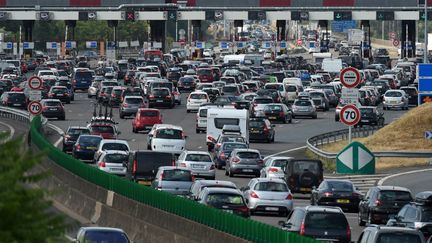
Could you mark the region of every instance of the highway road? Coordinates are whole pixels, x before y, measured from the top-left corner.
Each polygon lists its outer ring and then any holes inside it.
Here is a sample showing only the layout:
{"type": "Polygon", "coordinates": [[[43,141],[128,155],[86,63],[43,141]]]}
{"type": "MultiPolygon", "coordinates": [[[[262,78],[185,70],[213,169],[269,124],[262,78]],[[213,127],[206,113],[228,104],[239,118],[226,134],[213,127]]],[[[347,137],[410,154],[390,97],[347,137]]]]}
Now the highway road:
{"type": "MultiPolygon", "coordinates": [[[[276,124],[276,132],[275,143],[251,143],[251,147],[260,150],[263,155],[266,156],[304,146],[307,138],[318,134],[346,128],[343,124],[334,121],[334,108],[326,112],[319,112],[318,119],[294,119],[292,124],[276,124]]],[[[206,150],[205,137],[205,133],[195,134],[195,121],[196,113],[186,113],[185,103],[187,94],[182,94],[182,105],[177,106],[173,109],[161,109],[163,116],[164,123],[174,124],[182,126],[187,136],[187,150],[206,150]]],[[[61,121],[54,119],[50,119],[50,122],[64,130],[66,130],[68,126],[75,125],[85,126],[92,116],[94,99],[87,98],[87,93],[78,92],[74,102],[65,106],[66,112],[66,121],[61,121]]],[[[143,133],[136,134],[132,132],[132,118],[124,119],[120,119],[118,113],[118,109],[113,109],[114,119],[119,122],[118,128],[121,131],[120,138],[128,141],[132,150],[146,149],[146,143],[147,135],[143,133]]],[[[224,171],[222,170],[217,172],[217,179],[222,180],[232,180],[239,188],[246,186],[251,177],[240,177],[230,178],[224,175],[224,171]]],[[[356,239],[361,232],[361,228],[357,226],[357,221],[356,214],[348,213],[347,217],[353,230],[353,239],[356,239]]],[[[283,220],[286,218],[271,216],[253,216],[252,219],[276,226],[279,220],[283,220]]],[[[387,124],[401,116],[406,111],[384,111],[387,124]]],[[[294,206],[304,206],[309,205],[309,200],[301,199],[295,199],[294,206]]],[[[286,155],[297,156],[303,156],[301,152],[296,151],[295,153],[286,153],[286,155]]],[[[305,198],[304,195],[295,195],[295,198],[305,198]]]]}
{"type": "Polygon", "coordinates": [[[405,187],[411,190],[414,196],[418,193],[424,191],[431,191],[432,189],[431,184],[432,186],[432,168],[420,170],[413,173],[408,172],[400,174],[390,178],[384,181],[383,185],[388,185],[405,187]]]}

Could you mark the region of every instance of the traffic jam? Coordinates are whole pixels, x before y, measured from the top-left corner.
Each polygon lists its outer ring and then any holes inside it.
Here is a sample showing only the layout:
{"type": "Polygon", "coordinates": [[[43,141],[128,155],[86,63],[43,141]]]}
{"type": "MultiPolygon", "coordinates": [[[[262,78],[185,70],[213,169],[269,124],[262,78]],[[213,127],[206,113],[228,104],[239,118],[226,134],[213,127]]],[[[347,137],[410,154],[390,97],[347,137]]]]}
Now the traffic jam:
{"type": "MultiPolygon", "coordinates": [[[[58,120],[68,122],[76,117],[66,111],[82,100],[89,104],[92,115],[80,124],[72,124],[65,129],[60,147],[64,153],[108,173],[118,175],[145,186],[176,195],[246,218],[256,215],[285,218],[277,223],[282,229],[327,242],[424,242],[432,236],[432,192],[422,192],[415,195],[407,188],[392,186],[374,186],[361,193],[351,180],[325,178],[326,169],[323,161],[280,155],[272,156],[254,145],[271,148],[278,141],[277,129],[290,129],[294,124],[319,119],[326,113],[334,114],[334,123],[341,122],[349,127],[366,126],[385,126],[384,110],[406,110],[417,105],[416,60],[401,59],[389,63],[388,50],[376,49],[370,63],[357,63],[358,47],[348,45],[342,40],[330,39],[334,42],[328,53],[278,54],[261,48],[252,41],[244,53],[234,53],[216,48],[198,50],[192,57],[185,49],[173,49],[166,53],[156,49],[143,50],[139,57],[114,61],[94,60],[85,55],[67,59],[55,59],[42,54],[28,60],[3,60],[8,66],[3,68],[0,82],[1,106],[27,110],[34,115],[41,114],[52,122],[58,120]],[[196,143],[201,144],[200,149],[188,149],[191,137],[178,122],[166,118],[174,110],[186,113],[188,119],[193,119],[196,143]],[[355,214],[362,231],[358,238],[352,237],[351,227],[346,216],[347,212],[355,214]],[[140,136],[138,149],[131,149],[129,134],[140,136]],[[308,198],[308,205],[297,206],[295,199],[298,194],[308,198]],[[234,177],[247,181],[240,187],[234,177]],[[120,123],[129,128],[120,131],[120,123]]],[[[123,238],[127,242],[126,232],[116,230],[123,238]]]]}

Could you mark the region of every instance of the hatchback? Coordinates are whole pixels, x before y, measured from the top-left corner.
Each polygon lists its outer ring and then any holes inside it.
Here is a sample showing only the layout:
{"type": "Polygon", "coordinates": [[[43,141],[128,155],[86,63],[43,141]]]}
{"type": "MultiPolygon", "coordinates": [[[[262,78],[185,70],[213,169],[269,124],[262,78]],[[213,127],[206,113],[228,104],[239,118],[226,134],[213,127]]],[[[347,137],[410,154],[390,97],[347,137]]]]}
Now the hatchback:
{"type": "Polygon", "coordinates": [[[96,165],[99,169],[111,174],[122,175],[123,177],[126,173],[127,169],[125,165],[127,164],[128,160],[128,155],[129,155],[128,151],[115,150],[112,150],[108,151],[103,151],[99,158],[96,162],[96,165]]]}
{"type": "Polygon", "coordinates": [[[109,105],[112,107],[118,107],[122,101],[122,94],[124,89],[125,91],[125,88],[120,86],[116,86],[118,87],[114,87],[111,93],[111,95],[109,99],[109,105]]]}
{"type": "Polygon", "coordinates": [[[218,187],[219,188],[228,188],[237,189],[236,185],[232,182],[230,181],[210,180],[197,180],[192,184],[188,198],[189,198],[193,200],[199,200],[199,196],[201,192],[204,188],[218,187]]]}
{"type": "Polygon", "coordinates": [[[282,121],[284,123],[292,123],[292,111],[284,104],[276,103],[272,103],[274,104],[269,104],[264,107],[264,113],[266,117],[270,120],[282,121]]]}
{"type": "Polygon", "coordinates": [[[246,174],[250,175],[250,174],[254,175],[259,178],[260,172],[263,166],[263,161],[261,155],[259,151],[254,149],[235,149],[231,154],[231,158],[227,161],[225,169],[225,174],[232,178],[236,174],[246,174]]]}
{"type": "Polygon", "coordinates": [[[227,213],[235,214],[246,218],[250,217],[250,213],[245,200],[241,192],[237,189],[216,187],[212,187],[208,188],[204,188],[201,192],[199,196],[199,203],[215,208],[219,209],[227,213]]]}
{"type": "Polygon", "coordinates": [[[254,178],[249,182],[247,186],[241,189],[245,198],[251,213],[252,214],[256,212],[274,213],[284,215],[282,216],[287,216],[289,212],[291,212],[293,208],[293,197],[286,183],[283,179],[271,178],[254,178]]]}
{"type": "Polygon", "coordinates": [[[245,143],[241,142],[225,142],[221,144],[220,149],[218,149],[216,153],[215,160],[216,168],[221,169],[222,169],[222,167],[226,165],[227,160],[229,159],[231,154],[234,149],[246,149],[250,147],[245,143]]]}
{"type": "Polygon", "coordinates": [[[67,87],[63,86],[52,86],[49,92],[48,93],[48,97],[51,99],[58,99],[63,102],[69,104],[70,104],[71,100],[71,96],[70,95],[67,87]]]}
{"type": "Polygon", "coordinates": [[[151,149],[155,151],[170,152],[176,154],[181,154],[185,150],[186,144],[186,137],[184,133],[182,128],[179,126],[170,125],[166,124],[162,125],[162,124],[155,129],[154,133],[147,135],[151,137],[151,149]]]}
{"type": "Polygon", "coordinates": [[[240,95],[240,90],[238,86],[234,84],[230,84],[228,85],[224,85],[226,86],[222,87],[222,92],[221,90],[222,95],[232,95],[236,96],[240,95]]]}
{"type": "Polygon", "coordinates": [[[408,103],[409,105],[408,97],[405,92],[406,91],[400,90],[389,90],[385,92],[383,99],[383,109],[385,110],[393,108],[399,108],[403,110],[408,110],[408,103]]]}
{"type": "Polygon", "coordinates": [[[270,143],[270,142],[274,142],[275,138],[275,132],[274,125],[270,123],[268,119],[260,117],[255,117],[257,118],[250,118],[249,121],[249,138],[252,142],[252,140],[259,141],[264,141],[270,143]]]}
{"type": "Polygon", "coordinates": [[[98,227],[81,227],[78,232],[76,238],[73,242],[81,243],[92,242],[104,242],[109,243],[113,242],[118,243],[131,243],[127,235],[123,230],[118,228],[98,227]]]}
{"type": "Polygon", "coordinates": [[[210,101],[207,93],[202,91],[195,91],[190,94],[187,100],[186,108],[187,112],[188,113],[192,111],[198,111],[199,108],[201,104],[207,103],[210,101]]]}
{"type": "Polygon", "coordinates": [[[113,151],[111,150],[118,151],[124,151],[129,152],[130,150],[130,148],[128,143],[126,140],[108,139],[103,139],[99,144],[97,149],[94,155],[94,162],[96,162],[104,151],[113,151]]]}
{"type": "Polygon", "coordinates": [[[418,104],[418,91],[416,87],[414,86],[402,86],[400,89],[404,91],[408,95],[409,105],[412,105],[417,106],[418,104]]]}
{"type": "Polygon", "coordinates": [[[44,99],[41,101],[42,109],[42,115],[47,118],[57,118],[60,120],[65,120],[65,111],[63,105],[60,100],[56,99],[44,99]]]}
{"type": "Polygon", "coordinates": [[[71,152],[74,144],[75,144],[77,140],[80,135],[88,135],[90,134],[90,130],[89,129],[85,127],[84,127],[73,126],[69,127],[63,136],[63,144],[62,148],[63,152],[71,152]]]}
{"type": "Polygon", "coordinates": [[[191,186],[194,181],[194,177],[191,170],[187,168],[174,166],[163,166],[159,167],[158,171],[154,180],[152,183],[152,188],[170,193],[176,195],[181,195],[185,196],[189,193],[191,186]]]}
{"type": "Polygon", "coordinates": [[[26,109],[27,107],[27,99],[24,93],[22,92],[4,92],[1,96],[1,102],[2,106],[4,106],[22,109],[26,109]]]}
{"type": "Polygon", "coordinates": [[[269,104],[274,103],[272,98],[267,96],[258,96],[254,98],[252,102],[252,114],[256,116],[263,116],[264,114],[264,108],[269,104]]]}
{"type": "Polygon", "coordinates": [[[194,151],[183,151],[178,158],[176,165],[180,167],[185,167],[191,169],[194,176],[202,178],[210,179],[215,180],[215,165],[212,158],[208,152],[194,151]]]}
{"type": "Polygon", "coordinates": [[[143,98],[140,96],[126,96],[120,106],[120,112],[119,110],[120,115],[120,119],[121,117],[122,119],[126,116],[136,115],[137,112],[139,108],[145,108],[145,104],[143,98]]]}
{"type": "Polygon", "coordinates": [[[318,188],[314,189],[311,194],[311,204],[314,205],[337,206],[343,209],[348,210],[352,212],[358,212],[358,207],[359,203],[363,196],[355,187],[351,181],[347,180],[326,179],[320,184],[318,188]]]}
{"type": "Polygon", "coordinates": [[[317,114],[315,106],[311,100],[308,100],[302,99],[300,100],[295,100],[293,105],[292,106],[293,117],[307,116],[313,118],[313,119],[317,119],[317,114]]]}
{"type": "Polygon", "coordinates": [[[91,161],[94,157],[94,155],[100,142],[103,138],[101,136],[95,135],[80,135],[78,139],[73,148],[72,153],[73,157],[77,159],[87,160],[91,161]]]}
{"type": "MultiPolygon", "coordinates": [[[[385,226],[371,225],[363,230],[358,239],[356,243],[381,243],[385,242],[392,243],[424,243],[426,242],[422,234],[417,230],[408,228],[398,227],[391,227],[385,226]]],[[[431,243],[431,240],[427,241],[431,243]]]]}
{"type": "Polygon", "coordinates": [[[284,173],[283,169],[292,159],[293,161],[293,157],[280,157],[276,156],[274,157],[266,158],[264,167],[261,171],[261,176],[259,177],[266,178],[284,178],[284,173]]]}
{"type": "Polygon", "coordinates": [[[171,92],[168,88],[153,88],[148,96],[149,107],[151,108],[157,106],[163,106],[171,108],[173,108],[175,104],[174,102],[174,98],[171,92]]]}
{"type": "Polygon", "coordinates": [[[146,108],[139,108],[132,122],[132,130],[135,134],[136,133],[140,131],[145,130],[149,131],[153,126],[155,124],[161,124],[163,123],[162,119],[162,115],[158,109],[146,108]]]}

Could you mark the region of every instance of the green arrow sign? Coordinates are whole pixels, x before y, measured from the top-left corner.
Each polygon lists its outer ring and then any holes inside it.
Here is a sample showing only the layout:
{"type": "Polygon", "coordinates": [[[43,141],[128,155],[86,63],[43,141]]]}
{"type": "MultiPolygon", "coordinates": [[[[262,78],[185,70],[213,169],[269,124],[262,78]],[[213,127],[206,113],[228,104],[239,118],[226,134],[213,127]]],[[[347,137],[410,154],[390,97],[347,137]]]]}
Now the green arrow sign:
{"type": "Polygon", "coordinates": [[[375,174],[375,156],[366,146],[361,143],[354,141],[346,147],[337,155],[336,160],[336,169],[337,173],[344,174],[375,174]]]}

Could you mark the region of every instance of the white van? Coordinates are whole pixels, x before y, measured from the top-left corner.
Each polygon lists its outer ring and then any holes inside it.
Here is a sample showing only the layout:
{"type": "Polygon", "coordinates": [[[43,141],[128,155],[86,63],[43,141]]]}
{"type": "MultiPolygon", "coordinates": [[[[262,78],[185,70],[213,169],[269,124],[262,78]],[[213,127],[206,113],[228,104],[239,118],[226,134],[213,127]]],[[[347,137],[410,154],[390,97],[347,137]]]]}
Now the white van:
{"type": "Polygon", "coordinates": [[[186,137],[184,134],[182,127],[168,124],[160,124],[162,125],[157,127],[152,135],[151,144],[151,150],[156,151],[165,152],[169,152],[173,153],[177,155],[181,154],[186,148],[186,137]]]}
{"type": "Polygon", "coordinates": [[[298,86],[303,86],[302,82],[300,78],[284,78],[283,81],[283,83],[285,86],[289,84],[294,84],[298,86]]]}
{"type": "Polygon", "coordinates": [[[249,141],[249,130],[248,126],[249,118],[249,111],[244,109],[236,109],[216,108],[212,107],[207,110],[207,128],[206,143],[210,152],[213,148],[214,144],[219,136],[222,132],[224,125],[238,125],[241,131],[241,135],[245,138],[246,141],[249,141]]]}

